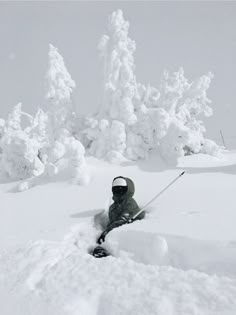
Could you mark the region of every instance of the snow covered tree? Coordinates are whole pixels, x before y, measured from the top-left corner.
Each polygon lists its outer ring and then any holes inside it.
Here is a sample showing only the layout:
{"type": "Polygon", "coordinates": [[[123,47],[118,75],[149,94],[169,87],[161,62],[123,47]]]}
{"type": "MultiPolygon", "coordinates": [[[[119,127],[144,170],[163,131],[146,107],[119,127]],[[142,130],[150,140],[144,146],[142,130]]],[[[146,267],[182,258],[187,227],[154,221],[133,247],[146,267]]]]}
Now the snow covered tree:
{"type": "Polygon", "coordinates": [[[159,106],[160,92],[157,88],[153,87],[150,85],[145,86],[144,84],[138,83],[137,88],[138,86],[138,94],[139,96],[136,102],[136,107],[140,108],[140,105],[145,105],[145,107],[150,108],[160,107],[159,106]]]}
{"type": "Polygon", "coordinates": [[[169,113],[170,117],[175,117],[180,120],[183,124],[187,126],[192,130],[197,130],[201,132],[205,131],[201,127],[201,123],[197,122],[197,117],[202,114],[206,116],[212,115],[212,110],[209,106],[211,102],[207,96],[207,91],[210,85],[213,75],[210,73],[201,77],[198,79],[190,83],[187,80],[184,75],[184,71],[181,67],[180,70],[171,75],[165,70],[164,75],[159,88],[160,93],[160,97],[157,104],[158,106],[163,108],[169,113]]]}
{"type": "MultiPolygon", "coordinates": [[[[62,174],[67,178],[73,178],[74,183],[85,184],[89,181],[85,158],[85,150],[82,144],[72,136],[70,132],[65,128],[61,128],[56,139],[50,140],[51,135],[48,132],[50,126],[48,116],[40,108],[32,119],[31,125],[26,128],[21,128],[20,119],[20,108],[17,106],[9,116],[5,125],[3,135],[0,141],[0,146],[2,153],[0,156],[0,163],[1,175],[14,180],[31,178],[31,184],[34,183],[33,179],[39,175],[53,177],[62,174]]],[[[21,186],[20,190],[25,190],[21,186]]],[[[27,182],[25,182],[27,187],[27,182]]]]}
{"type": "Polygon", "coordinates": [[[134,104],[133,102],[137,94],[136,77],[135,79],[134,71],[135,67],[133,54],[136,48],[135,46],[135,42],[129,38],[128,34],[129,28],[129,23],[124,20],[122,10],[118,10],[113,12],[109,18],[107,28],[107,32],[101,39],[98,47],[100,52],[100,55],[103,61],[104,69],[103,76],[104,74],[104,94],[102,108],[100,114],[103,118],[109,117],[109,118],[120,121],[128,125],[134,124],[137,120],[137,119],[134,109],[134,104]]]}
{"type": "Polygon", "coordinates": [[[175,117],[171,122],[166,134],[160,141],[160,154],[168,161],[175,161],[179,157],[181,157],[187,154],[198,153],[200,152],[202,142],[204,138],[199,138],[199,135],[191,131],[178,120],[175,117]],[[191,148],[191,152],[189,152],[189,148],[191,148]]]}
{"type": "Polygon", "coordinates": [[[32,116],[22,111],[22,107],[21,102],[15,106],[10,114],[9,114],[4,126],[2,137],[0,141],[0,145],[2,153],[0,159],[1,171],[2,175],[9,177],[11,179],[23,179],[32,176],[36,176],[40,174],[44,171],[44,166],[38,156],[40,145],[36,138],[31,136],[29,132],[29,125],[32,121],[32,116]],[[25,128],[22,127],[22,117],[26,117],[28,121],[28,126],[25,128]]]}
{"type": "Polygon", "coordinates": [[[13,107],[13,109],[8,116],[5,123],[5,129],[8,130],[13,130],[17,131],[18,130],[22,130],[28,127],[32,124],[33,117],[29,114],[23,111],[22,110],[22,103],[18,103],[17,105],[13,107]]]}
{"type": "Polygon", "coordinates": [[[69,178],[73,178],[73,181],[78,184],[86,184],[89,180],[89,176],[86,164],[85,157],[85,151],[84,147],[81,142],[77,140],[69,133],[67,129],[61,129],[60,135],[57,140],[55,140],[52,147],[47,150],[48,158],[47,162],[45,166],[45,174],[51,177],[57,176],[59,174],[64,174],[65,177],[69,178]]]}
{"type": "Polygon", "coordinates": [[[57,136],[57,133],[60,128],[64,128],[71,129],[74,119],[75,115],[75,111],[72,100],[71,96],[73,91],[76,86],[65,66],[64,61],[62,57],[59,53],[57,48],[50,44],[49,49],[49,65],[46,77],[47,81],[48,91],[46,95],[49,105],[49,111],[48,111],[52,132],[55,137],[57,136]]]}
{"type": "Polygon", "coordinates": [[[49,68],[47,74],[48,91],[47,96],[50,107],[46,114],[42,109],[39,109],[34,117],[22,111],[21,103],[17,104],[9,115],[3,127],[2,136],[0,140],[1,155],[0,159],[1,171],[4,175],[12,179],[23,179],[40,175],[53,176],[63,172],[69,177],[73,177],[75,182],[80,184],[88,182],[88,174],[84,155],[85,151],[83,145],[72,135],[72,128],[75,118],[75,113],[71,98],[71,94],[75,86],[74,82],[67,71],[62,58],[55,47],[50,44],[49,59],[49,68]],[[22,123],[22,118],[26,118],[26,124],[22,123]]]}
{"type": "Polygon", "coordinates": [[[143,104],[138,113],[138,120],[136,124],[130,128],[127,134],[127,144],[126,153],[127,157],[133,160],[144,159],[147,157],[149,151],[153,149],[157,149],[160,143],[160,140],[165,136],[167,131],[169,127],[169,121],[170,121],[168,113],[162,108],[152,107],[148,108],[143,104]]]}
{"type": "Polygon", "coordinates": [[[80,122],[80,126],[84,126],[81,131],[79,136],[88,148],[89,153],[99,158],[104,158],[110,161],[115,161],[119,162],[124,159],[126,152],[126,147],[127,133],[130,127],[134,125],[137,121],[137,117],[135,113],[135,101],[138,96],[137,84],[134,72],[135,68],[133,54],[136,48],[134,41],[130,39],[128,35],[129,27],[129,23],[124,20],[122,10],[117,10],[109,16],[106,34],[102,37],[98,46],[99,52],[103,62],[103,94],[102,107],[97,119],[87,119],[83,122],[80,122]]]}
{"type": "Polygon", "coordinates": [[[199,78],[191,83],[185,78],[183,69],[181,67],[180,70],[171,74],[165,71],[159,88],[138,84],[138,88],[139,98],[136,98],[136,108],[137,122],[127,130],[126,156],[134,160],[146,157],[148,152],[153,149],[158,149],[161,155],[167,159],[173,159],[183,155],[194,154],[202,152],[215,155],[219,152],[219,148],[213,141],[209,141],[204,137],[205,129],[203,122],[198,118],[202,115],[207,117],[212,115],[211,101],[207,98],[207,91],[210,85],[213,75],[210,73],[199,78]]]}
{"type": "Polygon", "coordinates": [[[1,140],[2,153],[0,162],[1,168],[2,173],[10,178],[14,180],[23,179],[33,176],[37,176],[44,172],[44,166],[38,157],[38,152],[39,148],[38,143],[35,139],[31,138],[23,131],[11,131],[13,132],[6,133],[1,140]]]}
{"type": "Polygon", "coordinates": [[[13,109],[12,111],[8,116],[6,123],[6,128],[8,129],[17,130],[21,130],[21,126],[22,110],[22,103],[18,103],[13,109]]]}
{"type": "MultiPolygon", "coordinates": [[[[181,67],[180,70],[171,74],[165,72],[159,89],[160,93],[160,97],[158,101],[158,106],[163,107],[168,112],[170,119],[169,124],[171,128],[167,131],[167,135],[161,141],[161,145],[160,149],[162,154],[167,157],[173,155],[173,157],[177,155],[181,156],[184,154],[192,154],[201,152],[202,149],[205,142],[204,134],[205,130],[203,123],[199,118],[200,115],[208,116],[212,115],[211,101],[207,98],[207,91],[210,85],[213,75],[209,73],[190,83],[188,81],[185,77],[183,69],[181,67]],[[167,152],[168,148],[171,148],[169,153],[167,152]]],[[[214,149],[212,150],[206,145],[210,152],[216,152],[217,145],[214,145],[214,149]]]]}
{"type": "Polygon", "coordinates": [[[32,123],[30,127],[28,128],[27,128],[29,133],[31,133],[31,135],[39,138],[39,142],[46,142],[48,137],[47,132],[48,134],[48,115],[40,108],[39,108],[36,113],[32,120],[32,123]]]}
{"type": "Polygon", "coordinates": [[[90,154],[99,158],[104,158],[110,161],[116,162],[120,162],[124,159],[123,155],[126,147],[126,137],[125,126],[122,122],[115,120],[110,121],[105,119],[95,120],[97,119],[88,119],[87,122],[87,128],[82,131],[83,137],[87,144],[87,149],[90,154]]]}
{"type": "Polygon", "coordinates": [[[67,152],[67,157],[69,169],[72,178],[74,183],[79,184],[87,184],[89,181],[89,176],[85,159],[85,150],[83,145],[77,140],[73,137],[69,137],[71,138],[67,138],[66,148],[67,152]]]}
{"type": "MultiPolygon", "coordinates": [[[[84,156],[85,151],[83,145],[73,137],[73,133],[76,116],[72,100],[72,93],[75,87],[75,84],[67,70],[62,57],[54,46],[50,44],[49,55],[49,68],[47,72],[47,77],[48,91],[46,96],[49,103],[49,109],[47,113],[48,117],[47,124],[48,138],[49,146],[46,146],[42,153],[42,154],[47,156],[46,172],[52,177],[58,173],[74,168],[75,178],[77,175],[77,182],[86,182],[85,177],[87,177],[84,156]],[[67,153],[71,151],[71,156],[67,153]]],[[[42,128],[45,128],[42,125],[44,121],[43,115],[40,115],[42,128]]]]}
{"type": "MultiPolygon", "coordinates": [[[[198,153],[202,151],[205,141],[204,136],[205,128],[199,117],[201,115],[208,116],[212,114],[210,106],[211,101],[207,98],[207,93],[212,77],[211,73],[191,82],[186,79],[182,68],[172,74],[165,71],[160,85],[157,89],[149,85],[146,86],[137,82],[134,72],[135,68],[134,62],[135,42],[128,37],[129,23],[124,20],[122,10],[117,10],[109,16],[106,34],[101,39],[98,47],[103,63],[103,99],[100,114],[97,118],[87,120],[80,132],[80,137],[90,153],[100,158],[107,158],[111,156],[122,155],[133,160],[146,158],[150,150],[157,149],[164,156],[168,158],[172,155],[174,157],[186,154],[198,153]],[[120,124],[119,134],[115,138],[112,128],[120,124]],[[114,149],[108,142],[113,141],[114,149]]],[[[216,153],[216,147],[209,149],[210,141],[204,148],[216,153]]]]}
{"type": "Polygon", "coordinates": [[[220,149],[218,145],[212,140],[208,139],[205,138],[202,144],[201,151],[200,151],[201,153],[210,155],[214,156],[218,156],[219,152],[220,154],[220,149]]]}
{"type": "Polygon", "coordinates": [[[39,144],[39,149],[38,156],[40,160],[45,164],[48,159],[48,150],[50,145],[49,132],[49,127],[48,114],[44,112],[41,108],[39,108],[32,120],[32,122],[31,126],[26,129],[28,133],[32,138],[36,139],[39,144]]]}

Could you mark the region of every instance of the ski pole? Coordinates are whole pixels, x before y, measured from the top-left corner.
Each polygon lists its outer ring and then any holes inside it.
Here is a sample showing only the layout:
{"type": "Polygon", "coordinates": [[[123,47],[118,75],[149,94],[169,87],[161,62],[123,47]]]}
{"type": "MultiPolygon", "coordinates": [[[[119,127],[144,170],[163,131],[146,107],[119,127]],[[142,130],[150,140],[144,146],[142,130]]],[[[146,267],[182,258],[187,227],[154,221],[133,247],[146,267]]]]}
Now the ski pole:
{"type": "Polygon", "coordinates": [[[155,200],[165,191],[175,182],[183,175],[184,175],[185,171],[184,171],[179,175],[169,184],[161,191],[156,195],[143,207],[142,207],[140,211],[132,217],[132,220],[135,220],[137,216],[138,216],[144,211],[146,207],[150,205],[155,200]]]}
{"type": "Polygon", "coordinates": [[[225,150],[226,148],[227,150],[225,143],[223,135],[222,130],[220,130],[220,133],[225,150]]]}

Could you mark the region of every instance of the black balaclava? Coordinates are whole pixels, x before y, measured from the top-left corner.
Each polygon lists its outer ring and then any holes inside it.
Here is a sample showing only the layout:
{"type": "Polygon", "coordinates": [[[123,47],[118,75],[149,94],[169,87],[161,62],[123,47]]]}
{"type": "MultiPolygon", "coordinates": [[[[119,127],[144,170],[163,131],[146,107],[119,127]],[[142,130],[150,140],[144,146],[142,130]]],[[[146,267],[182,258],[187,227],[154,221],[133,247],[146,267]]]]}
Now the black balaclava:
{"type": "Polygon", "coordinates": [[[125,178],[121,177],[118,177],[114,178],[112,185],[113,199],[116,202],[121,202],[123,201],[128,190],[128,186],[125,178]]]}

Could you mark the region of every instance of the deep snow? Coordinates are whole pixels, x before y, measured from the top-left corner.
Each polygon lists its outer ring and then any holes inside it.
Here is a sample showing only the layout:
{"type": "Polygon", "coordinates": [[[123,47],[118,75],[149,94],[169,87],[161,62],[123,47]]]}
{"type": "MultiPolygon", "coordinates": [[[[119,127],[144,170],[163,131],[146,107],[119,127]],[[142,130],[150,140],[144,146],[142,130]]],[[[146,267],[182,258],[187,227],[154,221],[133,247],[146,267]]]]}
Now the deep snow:
{"type": "Polygon", "coordinates": [[[92,178],[90,184],[83,186],[74,185],[62,179],[55,182],[43,183],[23,192],[16,192],[19,183],[5,183],[0,186],[1,209],[0,214],[0,294],[1,298],[0,313],[4,315],[53,314],[89,315],[132,314],[165,315],[176,314],[232,315],[236,313],[236,244],[235,215],[236,152],[224,152],[220,158],[199,155],[181,158],[177,167],[168,166],[154,155],[146,162],[116,166],[91,158],[87,159],[92,178]],[[100,232],[93,227],[94,215],[107,208],[109,204],[111,182],[113,177],[120,175],[132,177],[136,185],[135,198],[141,206],[145,204],[159,191],[178,175],[185,168],[186,174],[167,191],[152,205],[145,220],[113,230],[108,236],[105,244],[114,256],[97,260],[86,252],[95,244],[95,238],[100,232]]]}

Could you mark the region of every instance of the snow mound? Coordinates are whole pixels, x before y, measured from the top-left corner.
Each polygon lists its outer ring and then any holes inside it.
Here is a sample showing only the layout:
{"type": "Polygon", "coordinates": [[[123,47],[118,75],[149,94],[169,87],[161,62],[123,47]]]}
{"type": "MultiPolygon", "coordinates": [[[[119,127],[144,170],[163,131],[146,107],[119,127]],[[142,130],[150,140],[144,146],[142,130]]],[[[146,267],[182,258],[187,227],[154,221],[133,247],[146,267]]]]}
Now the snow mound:
{"type": "MultiPolygon", "coordinates": [[[[234,242],[206,241],[193,239],[186,237],[167,235],[161,235],[152,231],[152,233],[144,229],[144,222],[140,221],[129,225],[125,225],[117,229],[112,230],[108,235],[104,244],[107,250],[117,257],[128,257],[134,261],[149,265],[164,265],[186,270],[194,269],[209,274],[213,274],[236,277],[236,247],[234,242]]],[[[145,223],[149,220],[146,218],[145,223]]]]}
{"type": "Polygon", "coordinates": [[[162,265],[168,263],[168,245],[165,238],[153,233],[143,232],[132,230],[117,229],[119,230],[114,230],[111,234],[107,236],[106,246],[116,257],[121,257],[127,253],[129,258],[134,260],[134,261],[152,265],[162,265]]]}

